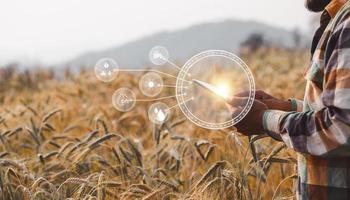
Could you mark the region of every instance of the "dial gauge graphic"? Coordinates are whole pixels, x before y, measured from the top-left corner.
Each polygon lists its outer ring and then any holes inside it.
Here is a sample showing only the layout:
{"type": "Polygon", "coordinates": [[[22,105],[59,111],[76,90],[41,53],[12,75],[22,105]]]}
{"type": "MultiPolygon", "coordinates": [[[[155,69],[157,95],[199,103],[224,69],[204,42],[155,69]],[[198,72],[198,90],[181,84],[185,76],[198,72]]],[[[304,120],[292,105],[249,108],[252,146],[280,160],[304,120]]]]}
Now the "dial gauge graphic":
{"type": "Polygon", "coordinates": [[[238,57],[230,52],[219,50],[210,50],[199,53],[186,62],[178,74],[176,82],[176,96],[178,105],[185,116],[192,122],[201,127],[209,129],[222,129],[230,127],[234,125],[244,118],[251,108],[255,97],[255,84],[253,76],[247,65],[238,57]],[[230,96],[241,92],[247,92],[247,98],[242,98],[231,107],[226,103],[230,96]]]}

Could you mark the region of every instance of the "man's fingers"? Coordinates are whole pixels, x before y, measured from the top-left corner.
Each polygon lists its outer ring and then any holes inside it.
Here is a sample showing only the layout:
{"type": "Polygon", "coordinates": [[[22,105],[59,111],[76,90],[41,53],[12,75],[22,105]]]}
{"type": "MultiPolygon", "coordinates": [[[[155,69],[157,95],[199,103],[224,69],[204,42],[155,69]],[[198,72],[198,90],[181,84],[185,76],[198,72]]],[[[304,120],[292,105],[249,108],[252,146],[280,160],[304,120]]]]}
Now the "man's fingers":
{"type": "Polygon", "coordinates": [[[235,97],[248,97],[250,93],[250,91],[242,91],[244,92],[240,92],[233,95],[235,97]]]}
{"type": "Polygon", "coordinates": [[[238,116],[242,111],[243,108],[245,108],[240,106],[238,107],[232,107],[232,106],[228,109],[230,109],[231,117],[234,118],[238,116]]]}
{"type": "Polygon", "coordinates": [[[256,93],[256,98],[259,99],[270,99],[274,98],[274,97],[268,94],[262,90],[257,90],[256,93]]]}
{"type": "Polygon", "coordinates": [[[245,105],[248,99],[249,98],[243,97],[239,97],[233,96],[229,101],[228,103],[233,107],[237,107],[240,106],[245,105]]]}
{"type": "MultiPolygon", "coordinates": [[[[244,97],[232,97],[228,102],[229,105],[234,108],[240,108],[244,107],[247,103],[248,102],[248,98],[244,97]]],[[[263,101],[255,99],[253,103],[253,107],[260,108],[268,107],[263,101]]],[[[273,105],[272,101],[264,100],[267,101],[268,101],[270,105],[273,105]]]]}
{"type": "Polygon", "coordinates": [[[270,108],[276,106],[275,103],[276,105],[276,101],[271,99],[263,99],[259,101],[264,102],[262,103],[266,104],[266,106],[270,108]]]}
{"type": "MultiPolygon", "coordinates": [[[[269,99],[273,98],[272,96],[261,90],[257,90],[255,93],[255,98],[260,100],[261,99],[269,99]]],[[[250,93],[250,91],[242,91],[244,92],[240,92],[233,95],[233,96],[238,97],[249,97],[250,93]]]]}

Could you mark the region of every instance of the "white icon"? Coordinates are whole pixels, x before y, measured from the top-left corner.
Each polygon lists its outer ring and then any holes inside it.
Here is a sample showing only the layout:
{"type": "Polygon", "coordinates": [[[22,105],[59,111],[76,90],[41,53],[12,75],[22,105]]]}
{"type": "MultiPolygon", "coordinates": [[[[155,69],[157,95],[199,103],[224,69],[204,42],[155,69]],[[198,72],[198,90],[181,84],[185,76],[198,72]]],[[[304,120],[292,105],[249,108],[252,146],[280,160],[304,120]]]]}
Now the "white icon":
{"type": "Polygon", "coordinates": [[[154,52],[153,57],[155,59],[164,59],[163,55],[161,53],[157,51],[158,52],[154,52]]]}
{"type": "Polygon", "coordinates": [[[118,70],[119,68],[117,64],[113,59],[109,58],[103,58],[98,61],[95,66],[95,74],[98,79],[104,82],[109,82],[113,81],[116,77],[118,73],[118,70]]]}
{"type": "Polygon", "coordinates": [[[152,63],[156,65],[163,65],[167,62],[169,57],[169,53],[168,53],[167,49],[161,46],[156,46],[151,49],[149,54],[149,58],[152,63]]]}
{"type": "Polygon", "coordinates": [[[129,101],[127,96],[122,94],[120,97],[120,104],[124,105],[125,104],[129,102],[127,101],[129,101]]]}
{"type": "Polygon", "coordinates": [[[162,91],[163,87],[163,81],[161,77],[157,73],[153,72],[149,72],[142,76],[139,82],[139,88],[142,93],[146,96],[153,97],[157,96],[162,91]]]}
{"type": "Polygon", "coordinates": [[[127,88],[123,87],[125,88],[120,88],[113,93],[112,99],[112,103],[114,107],[118,110],[122,112],[126,112],[131,110],[135,105],[136,96],[135,95],[133,91],[128,88],[127,88]]]}
{"type": "Polygon", "coordinates": [[[107,68],[105,69],[109,68],[109,64],[107,62],[104,64],[104,68],[107,68]]]}
{"type": "Polygon", "coordinates": [[[169,107],[165,104],[161,102],[159,102],[152,104],[149,108],[148,112],[148,116],[151,122],[157,124],[162,124],[169,119],[170,112],[169,107]]]}
{"type": "Polygon", "coordinates": [[[154,88],[154,82],[153,81],[149,81],[148,86],[152,88],[153,86],[154,88]]]}
{"type": "Polygon", "coordinates": [[[160,121],[161,122],[165,120],[166,116],[166,115],[163,111],[163,110],[157,108],[156,107],[154,111],[157,117],[157,121],[160,121]]]}

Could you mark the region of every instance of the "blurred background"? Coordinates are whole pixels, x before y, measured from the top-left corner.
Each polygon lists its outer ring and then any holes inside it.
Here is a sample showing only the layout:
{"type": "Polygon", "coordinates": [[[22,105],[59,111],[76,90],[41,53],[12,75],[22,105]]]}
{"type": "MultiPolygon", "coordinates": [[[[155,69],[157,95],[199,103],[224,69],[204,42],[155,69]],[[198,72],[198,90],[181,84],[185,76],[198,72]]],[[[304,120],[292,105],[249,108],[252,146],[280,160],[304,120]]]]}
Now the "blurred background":
{"type": "Polygon", "coordinates": [[[208,49],[222,49],[237,53],[242,43],[251,45],[247,39],[258,45],[271,45],[289,48],[302,48],[307,47],[316,24],[315,16],[304,8],[304,0],[223,0],[217,1],[213,0],[189,1],[184,0],[170,1],[153,0],[147,1],[130,0],[126,1],[116,0],[88,1],[76,0],[47,1],[43,0],[25,1],[14,0],[2,2],[0,9],[0,66],[16,65],[20,68],[45,67],[76,67],[93,65],[100,57],[113,57],[121,67],[130,68],[138,68],[150,63],[147,58],[149,49],[156,45],[162,45],[169,49],[171,59],[182,62],[200,51],[208,49]]]}
{"type": "MultiPolygon", "coordinates": [[[[177,106],[175,96],[176,68],[168,64],[156,66],[149,61],[148,55],[151,48],[160,44],[168,49],[170,61],[180,66],[191,57],[204,50],[213,49],[227,50],[238,55],[247,63],[255,78],[256,87],[283,99],[293,97],[302,99],[304,91],[303,69],[308,65],[310,57],[308,48],[318,20],[316,15],[310,13],[304,7],[304,0],[182,0],[172,1],[150,0],[146,1],[126,0],[62,0],[58,1],[36,0],[26,1],[1,1],[0,13],[0,199],[142,199],[146,200],[183,199],[295,199],[294,183],[296,176],[296,157],[294,152],[286,149],[285,145],[264,135],[249,137],[242,136],[232,127],[220,130],[209,130],[198,127],[185,117],[177,106]],[[142,93],[139,86],[140,81],[149,68],[155,68],[163,73],[161,79],[166,85],[158,97],[171,97],[160,101],[172,108],[170,117],[161,126],[151,123],[148,111],[156,102],[142,93]],[[140,73],[120,72],[115,80],[105,84],[97,79],[92,68],[98,60],[107,57],[113,58],[123,70],[134,69],[140,73]],[[128,112],[120,112],[112,106],[112,94],[121,87],[131,88],[139,102],[128,112]]],[[[215,105],[204,101],[199,107],[198,115],[216,116],[210,110],[215,105]]],[[[208,66],[220,67],[208,61],[207,65],[202,64],[196,68],[200,72],[205,71],[210,78],[224,79],[208,70],[208,66]]],[[[233,70],[231,74],[221,71],[234,83],[243,78],[233,70]]]]}

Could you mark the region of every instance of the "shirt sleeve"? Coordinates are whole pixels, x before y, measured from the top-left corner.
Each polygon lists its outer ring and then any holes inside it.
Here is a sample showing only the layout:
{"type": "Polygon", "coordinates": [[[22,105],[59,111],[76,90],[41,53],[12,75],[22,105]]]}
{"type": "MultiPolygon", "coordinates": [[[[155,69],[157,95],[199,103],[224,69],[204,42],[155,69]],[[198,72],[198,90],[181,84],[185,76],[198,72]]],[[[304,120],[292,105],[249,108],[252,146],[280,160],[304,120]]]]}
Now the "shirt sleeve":
{"type": "Polygon", "coordinates": [[[322,96],[319,98],[324,106],[316,111],[311,111],[301,112],[297,109],[293,112],[287,112],[272,110],[266,111],[263,116],[263,125],[266,131],[280,134],[286,145],[298,152],[319,156],[348,156],[350,151],[350,26],[348,18],[339,30],[335,31],[332,39],[336,41],[334,47],[331,52],[324,70],[323,87],[322,96]]]}
{"type": "Polygon", "coordinates": [[[289,100],[291,103],[291,110],[294,111],[301,112],[303,108],[303,101],[293,98],[290,98],[289,100]]]}

